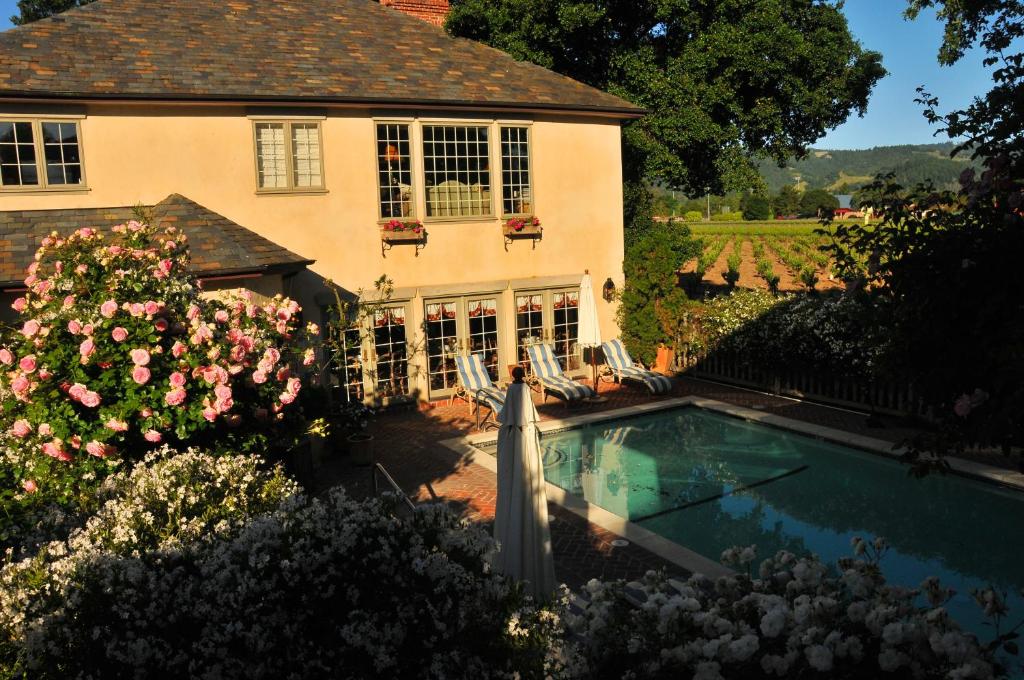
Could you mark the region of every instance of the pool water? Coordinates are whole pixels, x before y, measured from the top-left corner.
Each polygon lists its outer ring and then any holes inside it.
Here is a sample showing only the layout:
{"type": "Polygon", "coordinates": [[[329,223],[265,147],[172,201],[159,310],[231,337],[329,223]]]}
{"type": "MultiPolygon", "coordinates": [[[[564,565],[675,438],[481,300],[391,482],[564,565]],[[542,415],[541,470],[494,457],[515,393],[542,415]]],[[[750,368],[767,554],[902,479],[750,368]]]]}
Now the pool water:
{"type": "Polygon", "coordinates": [[[546,481],[716,561],[726,547],[756,544],[760,558],[784,549],[798,554],[815,553],[828,564],[851,554],[851,537],[884,537],[891,547],[880,565],[890,582],[915,587],[932,574],[958,593],[947,607],[953,616],[985,642],[993,635],[969,591],[990,584],[1007,592],[1013,623],[1024,615],[1024,568],[1019,561],[1024,540],[1024,494],[954,475],[931,475],[923,479],[909,478],[906,466],[883,457],[694,407],[683,408],[610,421],[545,435],[543,441],[546,481]]]}

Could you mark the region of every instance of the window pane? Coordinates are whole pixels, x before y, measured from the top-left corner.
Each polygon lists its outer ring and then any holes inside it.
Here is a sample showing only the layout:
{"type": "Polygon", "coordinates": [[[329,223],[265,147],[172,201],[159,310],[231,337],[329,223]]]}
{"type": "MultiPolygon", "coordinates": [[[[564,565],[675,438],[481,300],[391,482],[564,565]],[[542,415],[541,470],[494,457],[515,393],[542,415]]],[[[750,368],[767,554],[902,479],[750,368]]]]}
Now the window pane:
{"type": "Polygon", "coordinates": [[[376,129],[378,176],[380,216],[385,219],[410,217],[414,215],[413,206],[411,160],[409,138],[409,126],[404,124],[377,124],[376,129]]]}
{"type": "Polygon", "coordinates": [[[424,155],[427,216],[436,217],[491,215],[488,128],[477,126],[449,126],[427,125],[423,127],[424,137],[424,155]]]}
{"type": "Polygon", "coordinates": [[[69,171],[68,164],[78,164],[80,155],[78,144],[78,127],[76,122],[43,122],[41,125],[43,134],[47,181],[53,185],[81,184],[80,166],[76,167],[76,171],[69,171]]]}
{"type": "Polygon", "coordinates": [[[31,186],[40,184],[35,163],[36,159],[32,124],[27,122],[0,122],[0,184],[7,186],[31,186]]]}
{"type": "Polygon", "coordinates": [[[525,127],[501,127],[502,168],[502,209],[504,214],[531,214],[533,211],[529,161],[529,129],[525,127]]]}
{"type": "Polygon", "coordinates": [[[283,123],[258,123],[256,127],[256,133],[258,184],[259,188],[287,188],[286,153],[283,123]]]}
{"type": "Polygon", "coordinates": [[[319,130],[319,125],[315,123],[306,124],[293,123],[291,126],[293,163],[294,161],[293,176],[294,187],[319,187],[323,186],[321,171],[321,160],[319,130]]]}

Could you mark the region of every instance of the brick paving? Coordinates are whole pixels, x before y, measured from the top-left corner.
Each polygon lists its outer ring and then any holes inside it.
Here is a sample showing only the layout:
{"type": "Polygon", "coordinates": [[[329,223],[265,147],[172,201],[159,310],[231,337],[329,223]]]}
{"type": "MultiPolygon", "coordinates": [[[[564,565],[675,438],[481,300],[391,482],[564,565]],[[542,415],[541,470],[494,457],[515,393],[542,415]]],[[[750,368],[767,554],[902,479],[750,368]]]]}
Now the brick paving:
{"type": "MultiPolygon", "coordinates": [[[[460,511],[470,521],[492,526],[496,499],[496,477],[492,472],[471,462],[439,443],[443,440],[475,433],[475,421],[462,401],[450,406],[445,403],[423,410],[409,409],[382,414],[373,422],[377,457],[407,494],[417,500],[430,500],[432,493],[460,511]]],[[[591,578],[637,578],[650,569],[664,569],[672,576],[686,576],[684,570],[633,544],[618,548],[611,543],[617,536],[556,505],[549,502],[557,578],[575,588],[591,578]]],[[[864,414],[839,410],[689,378],[679,378],[671,396],[698,396],[894,442],[913,434],[914,430],[895,419],[887,419],[883,428],[867,426],[864,414]]],[[[535,399],[542,420],[560,419],[576,413],[609,410],[656,400],[638,387],[600,383],[600,393],[609,401],[581,411],[550,399],[546,405],[535,399]]],[[[373,494],[369,468],[353,466],[344,455],[329,455],[316,474],[316,486],[322,490],[341,483],[354,498],[373,494]]]]}

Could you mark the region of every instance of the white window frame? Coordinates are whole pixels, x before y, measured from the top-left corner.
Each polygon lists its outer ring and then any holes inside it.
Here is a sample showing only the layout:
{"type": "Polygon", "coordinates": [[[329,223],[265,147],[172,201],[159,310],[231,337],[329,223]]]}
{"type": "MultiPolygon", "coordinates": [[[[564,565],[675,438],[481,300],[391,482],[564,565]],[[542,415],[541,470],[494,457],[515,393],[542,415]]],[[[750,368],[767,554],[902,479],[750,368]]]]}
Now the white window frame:
{"type": "Polygon", "coordinates": [[[395,219],[406,221],[416,220],[422,213],[416,181],[418,176],[422,175],[422,166],[415,151],[420,143],[419,129],[413,118],[374,118],[373,123],[373,170],[377,192],[376,203],[377,207],[378,221],[382,224],[395,219]],[[377,151],[378,137],[378,125],[401,125],[409,128],[410,172],[411,215],[402,217],[386,217],[382,214],[380,193],[384,187],[381,186],[377,151]]]}
{"type": "Polygon", "coordinates": [[[326,163],[323,140],[323,117],[267,117],[249,116],[252,123],[253,157],[253,168],[257,194],[309,194],[326,193],[326,163]],[[283,125],[286,174],[286,187],[260,187],[258,126],[263,124],[283,125]],[[305,187],[295,185],[296,160],[292,147],[292,125],[311,125],[315,125],[317,129],[317,140],[319,147],[320,177],[320,185],[305,187]]]}
{"type": "Polygon", "coordinates": [[[85,117],[80,115],[36,116],[13,115],[7,116],[0,113],[0,122],[19,123],[31,123],[32,129],[36,170],[39,183],[34,185],[4,185],[0,182],[0,193],[57,192],[69,192],[88,191],[85,163],[85,151],[81,121],[85,117]],[[50,184],[48,180],[42,127],[44,123],[72,124],[76,126],[79,165],[81,172],[81,182],[77,184],[50,184]]]}
{"type": "Polygon", "coordinates": [[[497,121],[498,144],[501,145],[501,131],[505,128],[519,128],[525,130],[527,137],[527,153],[526,158],[529,181],[528,186],[530,194],[530,204],[531,210],[520,212],[504,212],[504,194],[506,186],[504,182],[503,149],[498,148],[498,164],[500,176],[499,188],[501,193],[499,198],[501,209],[501,215],[503,219],[519,216],[531,216],[535,214],[535,206],[536,198],[534,185],[533,134],[532,126],[528,122],[518,121],[497,121]]]}

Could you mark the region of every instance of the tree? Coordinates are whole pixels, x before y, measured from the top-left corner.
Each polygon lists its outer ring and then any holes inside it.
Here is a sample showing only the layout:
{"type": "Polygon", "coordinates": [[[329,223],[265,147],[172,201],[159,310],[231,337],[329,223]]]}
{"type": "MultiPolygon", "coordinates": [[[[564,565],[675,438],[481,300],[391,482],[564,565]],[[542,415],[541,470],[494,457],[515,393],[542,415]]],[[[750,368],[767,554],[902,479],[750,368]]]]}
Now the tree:
{"type": "Polygon", "coordinates": [[[774,200],[773,205],[775,214],[785,216],[796,215],[799,210],[801,194],[791,185],[783,185],[774,200]]]}
{"type": "Polygon", "coordinates": [[[679,285],[679,271],[681,264],[698,257],[702,251],[702,243],[692,237],[689,227],[673,221],[667,224],[657,224],[628,248],[624,265],[626,281],[621,297],[619,320],[624,342],[633,356],[647,363],[653,362],[658,343],[664,341],[673,342],[678,333],[690,301],[679,285]]]}
{"type": "Polygon", "coordinates": [[[864,50],[851,35],[838,5],[807,0],[762,0],[695,3],[684,0],[529,0],[453,0],[446,28],[453,35],[474,39],[624,98],[648,110],[650,114],[624,129],[627,180],[640,174],[678,188],[692,196],[751,186],[760,179],[751,160],[756,155],[770,156],[778,162],[806,153],[808,145],[847,119],[852,111],[864,112],[872,86],[885,74],[879,53],[864,50]]]}
{"type": "Polygon", "coordinates": [[[11,17],[11,22],[15,25],[23,25],[44,18],[93,2],[95,0],[19,0],[18,7],[20,14],[11,17]]]}
{"type": "Polygon", "coordinates": [[[917,441],[910,456],[917,459],[921,451],[939,454],[958,451],[967,444],[1001,445],[1006,452],[1021,450],[1024,431],[1024,316],[1020,313],[1024,284],[1018,274],[1020,257],[1024,250],[1024,120],[1024,76],[1022,52],[1010,53],[1024,34],[1024,2],[1017,0],[977,0],[970,2],[938,0],[910,0],[907,15],[913,19],[924,8],[935,7],[947,27],[938,60],[946,65],[957,61],[969,47],[979,43],[988,53],[987,64],[1002,63],[993,73],[993,88],[965,109],[943,114],[937,112],[938,101],[922,92],[925,115],[953,138],[966,139],[953,153],[969,150],[984,171],[967,168],[961,174],[959,191],[938,191],[928,182],[909,189],[883,178],[863,192],[886,218],[878,226],[836,225],[833,252],[840,270],[878,281],[869,291],[884,314],[889,342],[884,360],[889,373],[912,383],[919,397],[938,423],[937,434],[917,441]]]}
{"type": "Polygon", "coordinates": [[[816,217],[831,216],[833,210],[839,208],[839,201],[830,193],[823,189],[811,189],[804,193],[800,200],[800,206],[799,210],[802,217],[816,217]]]}
{"type": "Polygon", "coordinates": [[[745,196],[741,202],[741,209],[744,220],[766,220],[771,218],[771,206],[767,197],[755,194],[745,196]]]}

